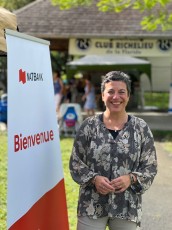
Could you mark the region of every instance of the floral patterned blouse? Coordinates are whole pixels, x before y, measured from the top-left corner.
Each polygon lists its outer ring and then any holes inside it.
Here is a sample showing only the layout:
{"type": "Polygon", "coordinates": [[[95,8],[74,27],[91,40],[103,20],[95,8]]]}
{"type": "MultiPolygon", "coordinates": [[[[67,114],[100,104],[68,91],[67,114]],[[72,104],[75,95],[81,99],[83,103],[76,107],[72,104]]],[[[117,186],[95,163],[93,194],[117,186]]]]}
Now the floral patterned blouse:
{"type": "Polygon", "coordinates": [[[157,162],[156,153],[153,136],[146,122],[140,118],[136,117],[132,115],[130,119],[120,131],[115,139],[114,138],[101,120],[101,115],[97,115],[85,119],[76,135],[70,160],[70,170],[73,180],[80,185],[80,191],[78,205],[78,216],[88,216],[91,218],[96,219],[100,217],[109,216],[110,219],[115,217],[133,221],[140,225],[142,210],[141,206],[142,202],[141,196],[151,185],[157,172],[157,162]],[[95,175],[107,176],[110,180],[129,173],[137,174],[137,182],[122,193],[114,194],[116,193],[110,193],[106,195],[102,195],[97,192],[95,186],[90,182],[95,175]]]}

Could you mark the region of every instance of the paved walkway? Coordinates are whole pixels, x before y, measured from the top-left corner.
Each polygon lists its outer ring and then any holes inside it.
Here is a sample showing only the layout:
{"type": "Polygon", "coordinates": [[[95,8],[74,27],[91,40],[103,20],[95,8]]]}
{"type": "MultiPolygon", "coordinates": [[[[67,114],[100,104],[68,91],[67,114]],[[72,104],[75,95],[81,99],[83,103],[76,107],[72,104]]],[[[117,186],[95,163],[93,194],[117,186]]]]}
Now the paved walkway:
{"type": "Polygon", "coordinates": [[[144,119],[152,130],[171,130],[172,132],[172,114],[170,113],[151,112],[133,112],[129,114],[132,114],[139,117],[144,119]]]}
{"type": "Polygon", "coordinates": [[[164,150],[162,146],[162,143],[158,142],[156,142],[157,155],[158,159],[158,173],[151,187],[143,196],[143,212],[142,225],[141,230],[172,230],[172,153],[169,153],[164,150]]]}
{"type": "MultiPolygon", "coordinates": [[[[161,142],[156,142],[156,146],[158,161],[158,173],[151,187],[143,196],[143,216],[142,221],[141,230],[172,230],[172,153],[167,153],[163,148],[161,142]]],[[[172,130],[172,114],[167,113],[153,112],[134,112],[130,113],[133,114],[144,119],[152,130],[172,130]]]]}

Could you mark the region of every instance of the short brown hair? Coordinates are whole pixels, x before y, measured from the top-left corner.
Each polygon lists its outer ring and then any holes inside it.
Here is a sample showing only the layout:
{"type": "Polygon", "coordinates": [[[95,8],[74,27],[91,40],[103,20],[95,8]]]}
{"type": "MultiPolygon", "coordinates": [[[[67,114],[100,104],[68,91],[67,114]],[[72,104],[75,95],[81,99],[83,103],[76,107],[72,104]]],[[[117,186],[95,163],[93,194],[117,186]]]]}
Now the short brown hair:
{"type": "Polygon", "coordinates": [[[130,78],[126,73],[119,71],[112,71],[108,73],[103,77],[101,85],[101,92],[103,93],[105,89],[105,84],[109,82],[116,81],[121,81],[125,83],[127,88],[128,94],[129,96],[131,92],[131,82],[130,78]]]}

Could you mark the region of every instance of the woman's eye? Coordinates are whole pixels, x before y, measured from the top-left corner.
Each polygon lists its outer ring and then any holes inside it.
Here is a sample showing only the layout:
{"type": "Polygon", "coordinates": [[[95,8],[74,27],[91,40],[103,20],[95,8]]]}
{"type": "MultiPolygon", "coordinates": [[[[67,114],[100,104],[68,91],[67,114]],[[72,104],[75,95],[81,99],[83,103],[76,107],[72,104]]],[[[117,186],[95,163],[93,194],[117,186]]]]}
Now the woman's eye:
{"type": "Polygon", "coordinates": [[[111,95],[117,94],[122,95],[126,94],[126,91],[125,90],[119,91],[115,93],[115,91],[111,90],[112,91],[107,91],[108,94],[111,95]]]}
{"type": "Polygon", "coordinates": [[[125,94],[125,91],[119,91],[119,94],[125,94]]]}
{"type": "Polygon", "coordinates": [[[109,94],[111,95],[115,93],[112,91],[108,91],[108,95],[109,94]]]}

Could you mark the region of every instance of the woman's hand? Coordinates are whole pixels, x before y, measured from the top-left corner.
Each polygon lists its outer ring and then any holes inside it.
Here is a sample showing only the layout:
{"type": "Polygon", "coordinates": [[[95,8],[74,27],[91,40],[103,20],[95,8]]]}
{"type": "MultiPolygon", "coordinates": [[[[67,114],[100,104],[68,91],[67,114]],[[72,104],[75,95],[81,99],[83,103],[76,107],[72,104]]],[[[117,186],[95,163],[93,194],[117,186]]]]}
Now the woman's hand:
{"type": "Polygon", "coordinates": [[[98,192],[99,193],[103,195],[106,195],[111,192],[115,192],[115,190],[111,184],[111,183],[108,178],[107,178],[103,176],[96,176],[96,179],[94,184],[98,192]]]}
{"type": "Polygon", "coordinates": [[[119,193],[123,192],[131,185],[130,176],[128,175],[124,175],[119,177],[115,179],[113,179],[110,183],[110,185],[115,189],[115,193],[119,193]]]}

